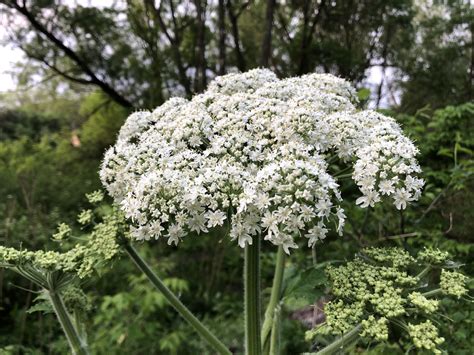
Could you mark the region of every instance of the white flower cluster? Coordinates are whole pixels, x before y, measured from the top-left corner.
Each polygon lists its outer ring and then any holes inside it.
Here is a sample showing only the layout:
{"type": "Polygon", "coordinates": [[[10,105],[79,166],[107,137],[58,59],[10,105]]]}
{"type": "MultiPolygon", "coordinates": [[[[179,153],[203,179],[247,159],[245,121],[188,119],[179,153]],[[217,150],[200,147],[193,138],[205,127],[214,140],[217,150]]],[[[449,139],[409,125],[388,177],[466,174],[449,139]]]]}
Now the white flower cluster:
{"type": "Polygon", "coordinates": [[[418,151],[393,119],[371,111],[357,112],[353,104],[356,100],[355,91],[346,81],[327,74],[315,74],[280,80],[270,70],[258,69],[241,74],[231,74],[216,78],[205,92],[190,100],[172,98],[152,112],[137,112],[131,115],[121,130],[116,145],[107,151],[101,170],[101,178],[108,191],[135,226],[131,234],[140,240],[163,237],[176,245],[185,235],[204,233],[215,227],[228,228],[230,236],[243,247],[259,234],[276,245],[282,245],[286,251],[297,247],[294,236],[306,236],[309,247],[325,238],[330,220],[336,222],[336,229],[340,234],[346,217],[339,204],[341,197],[337,180],[329,174],[327,159],[336,156],[347,162],[354,162],[353,176],[363,195],[356,202],[363,207],[372,206],[384,195],[392,196],[398,209],[406,208],[406,203],[418,198],[423,182],[413,174],[421,171],[414,157],[418,151]]]}

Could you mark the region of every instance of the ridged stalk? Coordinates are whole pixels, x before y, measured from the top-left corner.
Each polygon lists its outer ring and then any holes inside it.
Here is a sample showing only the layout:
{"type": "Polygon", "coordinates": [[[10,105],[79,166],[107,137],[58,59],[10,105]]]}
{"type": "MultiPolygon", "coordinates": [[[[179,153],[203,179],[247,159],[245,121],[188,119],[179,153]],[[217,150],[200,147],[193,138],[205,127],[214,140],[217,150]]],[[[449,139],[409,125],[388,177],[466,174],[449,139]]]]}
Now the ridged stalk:
{"type": "Polygon", "coordinates": [[[210,332],[191,312],[178,298],[163,282],[151,269],[148,264],[144,261],[133,246],[129,243],[125,243],[124,247],[127,253],[137,266],[147,277],[155,287],[156,289],[160,291],[163,295],[174,308],[194,329],[217,353],[221,354],[230,355],[232,354],[227,347],[210,332]]]}
{"type": "Polygon", "coordinates": [[[55,291],[50,290],[45,292],[47,292],[55,313],[59,321],[66,336],[71,349],[73,354],[82,355],[88,355],[89,353],[86,343],[82,339],[79,334],[78,330],[74,326],[70,316],[66,309],[63,301],[60,295],[55,291]]]}
{"type": "Polygon", "coordinates": [[[277,255],[274,276],[270,299],[268,305],[266,309],[265,314],[261,335],[262,343],[262,347],[265,355],[270,352],[270,340],[273,335],[272,332],[272,328],[274,324],[274,320],[275,312],[280,302],[283,278],[285,263],[285,254],[282,246],[279,246],[277,253],[277,255]]]}
{"type": "Polygon", "coordinates": [[[261,355],[260,320],[261,315],[260,296],[260,236],[257,236],[253,241],[252,245],[246,245],[245,250],[244,279],[245,305],[245,338],[246,342],[245,351],[246,355],[261,355]]]}

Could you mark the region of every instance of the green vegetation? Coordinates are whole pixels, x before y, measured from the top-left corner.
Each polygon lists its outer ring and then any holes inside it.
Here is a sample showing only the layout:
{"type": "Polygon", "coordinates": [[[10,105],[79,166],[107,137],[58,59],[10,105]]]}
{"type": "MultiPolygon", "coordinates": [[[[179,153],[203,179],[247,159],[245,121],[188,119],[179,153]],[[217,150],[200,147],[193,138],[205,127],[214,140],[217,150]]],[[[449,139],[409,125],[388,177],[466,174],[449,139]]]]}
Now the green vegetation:
{"type": "MultiPolygon", "coordinates": [[[[388,202],[366,210],[353,206],[358,192],[354,186],[343,189],[348,224],[342,237],[330,233],[321,248],[297,250],[287,257],[266,242],[261,245],[260,258],[264,304],[270,300],[274,308],[262,309],[262,343],[265,354],[278,345],[283,355],[316,351],[338,339],[334,351],[375,354],[418,353],[418,348],[435,349],[458,355],[471,354],[474,347],[474,309],[472,298],[474,207],[474,10],[469,1],[451,1],[430,6],[422,1],[287,1],[285,5],[271,1],[191,1],[182,6],[170,1],[119,1],[105,8],[72,5],[65,1],[24,1],[0,0],[10,38],[25,51],[27,59],[16,67],[17,90],[0,94],[0,259],[23,263],[23,269],[0,268],[0,354],[67,354],[69,345],[51,305],[63,305],[79,339],[87,339],[89,354],[212,354],[208,344],[197,336],[192,327],[178,316],[165,297],[140,273],[115,242],[127,232],[126,222],[108,198],[90,194],[101,188],[98,172],[104,150],[114,143],[119,129],[131,110],[156,107],[173,95],[189,96],[204,89],[214,75],[269,65],[281,77],[323,70],[351,80],[358,86],[361,105],[370,105],[395,118],[419,148],[425,186],[421,199],[401,213],[388,202]],[[340,285],[348,273],[379,282],[381,267],[393,277],[406,268],[397,280],[404,293],[377,303],[382,311],[347,305],[349,289],[340,285]],[[371,67],[383,73],[380,85],[371,85],[366,79],[371,67]],[[285,268],[277,287],[272,289],[275,265],[285,268]],[[394,254],[377,253],[379,247],[402,248],[394,254]],[[450,292],[428,294],[439,287],[450,292]],[[323,305],[328,303],[324,328],[323,305]]],[[[224,236],[216,234],[166,248],[156,241],[137,245],[138,252],[160,279],[232,353],[242,353],[245,340],[242,295],[243,252],[224,236]]]]}

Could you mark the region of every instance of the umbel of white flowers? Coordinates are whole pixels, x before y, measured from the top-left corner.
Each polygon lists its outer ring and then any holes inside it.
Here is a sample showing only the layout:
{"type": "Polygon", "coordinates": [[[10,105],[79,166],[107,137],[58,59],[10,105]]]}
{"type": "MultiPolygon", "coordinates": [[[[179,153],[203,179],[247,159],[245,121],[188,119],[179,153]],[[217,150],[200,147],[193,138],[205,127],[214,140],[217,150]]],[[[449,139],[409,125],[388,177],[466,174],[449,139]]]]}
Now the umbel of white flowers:
{"type": "Polygon", "coordinates": [[[229,235],[242,247],[252,243],[252,237],[260,233],[273,244],[283,246],[286,252],[297,246],[293,238],[301,236],[307,238],[309,247],[326,237],[330,221],[334,221],[337,232],[341,233],[345,219],[338,182],[328,171],[328,160],[335,157],[353,166],[352,177],[363,195],[355,202],[362,207],[374,206],[384,195],[391,198],[398,209],[404,209],[409,201],[418,199],[424,181],[415,176],[421,170],[415,158],[418,150],[393,119],[370,110],[357,111],[354,105],[357,101],[355,91],[347,81],[327,74],[313,74],[280,80],[268,69],[256,69],[248,72],[217,77],[205,92],[190,99],[172,98],[152,112],[142,111],[131,114],[121,130],[115,145],[106,152],[100,173],[102,181],[108,191],[134,225],[131,235],[140,240],[165,237],[169,244],[176,244],[187,235],[205,233],[213,228],[224,226],[230,230],[229,235]]]}

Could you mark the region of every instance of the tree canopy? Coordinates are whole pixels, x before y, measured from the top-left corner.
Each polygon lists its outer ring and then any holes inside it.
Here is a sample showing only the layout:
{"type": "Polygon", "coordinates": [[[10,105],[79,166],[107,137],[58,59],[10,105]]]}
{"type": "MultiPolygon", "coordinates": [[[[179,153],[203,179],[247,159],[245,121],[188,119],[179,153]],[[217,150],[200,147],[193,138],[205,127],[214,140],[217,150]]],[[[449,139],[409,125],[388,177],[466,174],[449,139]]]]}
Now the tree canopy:
{"type": "Polygon", "coordinates": [[[23,70],[44,76],[55,75],[74,83],[99,88],[112,100],[128,109],[155,107],[171,96],[189,96],[204,89],[213,76],[238,70],[243,71],[260,66],[269,67],[282,77],[318,71],[336,74],[362,87],[374,67],[381,77],[380,85],[371,91],[375,106],[386,101],[412,111],[421,106],[441,107],[448,102],[464,102],[473,98],[474,52],[473,29],[474,9],[469,1],[450,1],[431,4],[423,1],[399,0],[330,1],[292,0],[278,2],[274,0],[163,1],[143,0],[114,1],[105,6],[81,5],[62,0],[2,0],[0,5],[8,31],[7,40],[21,48],[32,62],[25,64],[23,70]]]}

